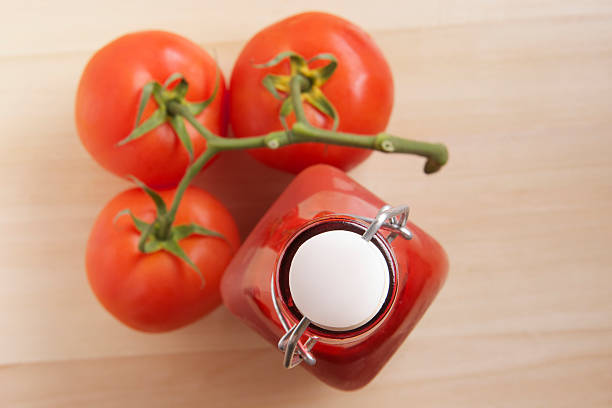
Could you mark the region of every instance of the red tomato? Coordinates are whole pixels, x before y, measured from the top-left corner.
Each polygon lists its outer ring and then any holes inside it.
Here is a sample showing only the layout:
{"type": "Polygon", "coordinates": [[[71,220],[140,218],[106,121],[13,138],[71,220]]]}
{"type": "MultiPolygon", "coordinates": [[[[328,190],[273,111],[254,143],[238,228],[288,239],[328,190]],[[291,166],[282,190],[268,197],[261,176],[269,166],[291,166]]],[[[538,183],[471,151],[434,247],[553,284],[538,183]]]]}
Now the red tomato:
{"type": "MultiPolygon", "coordinates": [[[[174,225],[195,223],[225,235],[227,241],[217,237],[196,235],[183,239],[178,243],[187,255],[199,268],[205,279],[204,287],[198,273],[182,260],[165,251],[144,254],[137,249],[140,234],[128,214],[113,220],[121,210],[130,209],[135,216],[149,223],[153,221],[156,213],[154,204],[150,197],[139,188],[127,190],[113,198],[100,213],[91,232],[87,246],[86,257],[87,272],[90,284],[95,294],[104,307],[118,319],[130,327],[143,331],[156,332],[171,330],[193,322],[220,305],[219,285],[221,276],[239,245],[239,235],[233,219],[225,207],[206,191],[190,186],[186,191],[179,208],[174,225]]],[[[159,193],[166,203],[170,203],[176,190],[169,190],[159,193]]]]}
{"type": "MultiPolygon", "coordinates": [[[[293,51],[309,59],[320,53],[332,53],[338,60],[338,67],[330,79],[321,86],[321,90],[335,107],[339,115],[339,131],[363,134],[374,134],[385,130],[391,113],[393,101],[393,85],[391,71],[384,57],[369,35],[350,22],[330,14],[311,12],[294,16],[271,25],[254,36],[243,49],[234,67],[230,84],[230,119],[235,136],[242,137],[265,134],[283,128],[278,116],[281,104],[261,83],[266,74],[288,75],[290,71],[288,60],[274,67],[259,69],[254,64],[265,63],[283,51],[293,51]]],[[[259,149],[250,151],[255,158],[270,166],[296,173],[315,163],[327,163],[348,171],[371,155],[371,150],[309,143],[284,147],[277,150],[259,149]]],[[[331,129],[334,121],[306,103],[305,108],[307,118],[316,127],[331,129]]],[[[325,61],[315,61],[308,66],[314,68],[325,65],[325,61]]],[[[288,119],[289,126],[295,120],[292,113],[288,119]]]]}
{"type": "MultiPolygon", "coordinates": [[[[172,74],[178,72],[183,74],[190,86],[185,99],[191,102],[200,102],[210,97],[214,91],[217,67],[212,57],[198,45],[178,35],[160,31],[144,31],[126,35],[115,40],[98,51],[88,63],[81,78],[76,99],[76,124],[81,141],[90,153],[103,167],[120,176],[133,175],[151,187],[160,188],[175,186],[184,174],[189,162],[188,152],[176,135],[169,123],[165,123],[138,139],[121,146],[116,144],[128,136],[134,127],[142,89],[147,82],[154,80],[163,83],[172,74]]],[[[225,80],[221,74],[218,93],[214,101],[196,118],[216,135],[225,135],[227,125],[225,80]]],[[[206,141],[190,125],[186,125],[197,158],[205,149],[206,141]]],[[[144,111],[141,122],[147,119],[157,108],[157,104],[151,99],[144,111]]]]}

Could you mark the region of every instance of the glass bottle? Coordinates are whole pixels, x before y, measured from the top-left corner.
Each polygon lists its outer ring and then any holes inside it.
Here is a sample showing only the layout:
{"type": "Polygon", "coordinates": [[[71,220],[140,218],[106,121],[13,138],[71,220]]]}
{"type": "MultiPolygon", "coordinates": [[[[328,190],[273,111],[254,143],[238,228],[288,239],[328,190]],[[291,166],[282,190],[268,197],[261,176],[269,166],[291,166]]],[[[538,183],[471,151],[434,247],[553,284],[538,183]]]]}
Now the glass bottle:
{"type": "Polygon", "coordinates": [[[284,365],[290,368],[300,363],[319,379],[336,388],[350,390],[361,388],[371,381],[395,352],[422,316],[441,288],[448,270],[447,256],[441,246],[430,236],[407,219],[407,207],[392,208],[338,169],[325,165],[316,165],[305,170],[296,177],[266,213],[245,241],[226,270],[221,285],[222,298],[228,309],[270,342],[285,352],[284,365]]]}

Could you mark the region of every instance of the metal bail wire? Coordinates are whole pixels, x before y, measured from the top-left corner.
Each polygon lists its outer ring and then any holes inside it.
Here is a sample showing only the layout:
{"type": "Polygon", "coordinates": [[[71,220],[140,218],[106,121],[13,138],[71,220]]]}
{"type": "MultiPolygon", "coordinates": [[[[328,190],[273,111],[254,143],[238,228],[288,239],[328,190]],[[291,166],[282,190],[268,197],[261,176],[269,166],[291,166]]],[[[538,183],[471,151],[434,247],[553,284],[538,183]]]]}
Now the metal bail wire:
{"type": "MultiPolygon", "coordinates": [[[[316,358],[312,355],[311,351],[319,338],[315,336],[311,336],[303,343],[301,339],[311,322],[305,315],[297,324],[291,326],[280,310],[279,301],[279,297],[276,290],[275,279],[274,274],[271,281],[271,289],[273,305],[277,315],[285,332],[278,342],[278,347],[280,351],[284,352],[284,359],[283,363],[284,367],[289,369],[297,366],[303,361],[312,366],[316,364],[316,358]]],[[[412,239],[412,232],[406,228],[409,212],[409,206],[405,206],[393,207],[389,205],[385,205],[378,211],[377,215],[373,218],[350,214],[336,214],[349,216],[371,224],[362,236],[363,240],[370,241],[380,229],[391,230],[386,239],[389,244],[399,235],[406,240],[412,239]]]]}
{"type": "Polygon", "coordinates": [[[370,241],[380,229],[387,229],[392,231],[387,237],[387,242],[391,243],[398,235],[407,240],[412,239],[412,233],[406,226],[409,214],[409,206],[392,207],[389,205],[385,205],[378,211],[377,215],[373,218],[352,215],[352,217],[371,223],[369,227],[362,237],[365,241],[370,241]]]}
{"type": "Polygon", "coordinates": [[[274,275],[271,282],[271,290],[274,309],[285,331],[285,333],[278,342],[278,347],[280,351],[284,352],[284,367],[289,369],[295,367],[305,360],[308,365],[313,365],[317,362],[311,352],[310,352],[318,340],[316,336],[309,337],[305,344],[299,341],[311,322],[304,316],[299,323],[291,327],[281,311],[278,302],[278,294],[276,293],[274,275]]]}

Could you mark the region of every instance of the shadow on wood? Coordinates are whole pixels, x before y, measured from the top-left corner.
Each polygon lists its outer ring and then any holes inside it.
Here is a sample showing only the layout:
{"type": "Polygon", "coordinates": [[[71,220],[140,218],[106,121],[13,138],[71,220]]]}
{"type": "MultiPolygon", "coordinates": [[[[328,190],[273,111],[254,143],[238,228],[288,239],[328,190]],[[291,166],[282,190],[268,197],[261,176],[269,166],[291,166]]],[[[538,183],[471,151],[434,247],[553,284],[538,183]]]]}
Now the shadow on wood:
{"type": "Polygon", "coordinates": [[[253,228],[269,207],[292,180],[294,175],[269,168],[253,159],[246,151],[229,151],[221,153],[214,162],[194,179],[193,185],[203,188],[219,199],[230,211],[235,219],[243,240],[253,228]]]}

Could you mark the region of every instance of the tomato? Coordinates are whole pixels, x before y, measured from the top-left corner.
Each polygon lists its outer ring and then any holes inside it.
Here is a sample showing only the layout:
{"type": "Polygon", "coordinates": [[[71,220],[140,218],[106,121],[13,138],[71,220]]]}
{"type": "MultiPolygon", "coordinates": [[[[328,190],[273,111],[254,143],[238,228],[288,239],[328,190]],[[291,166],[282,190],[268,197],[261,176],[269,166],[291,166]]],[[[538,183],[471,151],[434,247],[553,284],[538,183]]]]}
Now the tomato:
{"type": "MultiPolygon", "coordinates": [[[[277,66],[261,69],[253,65],[268,62],[281,52],[293,51],[308,59],[322,53],[331,53],[338,59],[338,66],[332,77],[319,88],[336,108],[339,116],[339,131],[363,134],[376,134],[386,129],[393,105],[393,85],[391,71],[384,57],[369,35],[353,24],[339,17],[319,12],[310,12],[297,15],[273,24],[255,35],[246,45],[235,64],[230,81],[230,120],[235,137],[260,135],[283,128],[278,116],[282,101],[277,100],[261,83],[266,74],[289,74],[290,70],[288,60],[277,66]]],[[[296,173],[315,163],[326,163],[348,171],[371,155],[371,150],[310,143],[283,147],[277,150],[261,149],[249,151],[255,158],[269,166],[296,173]]],[[[305,114],[313,126],[332,129],[333,120],[305,102],[305,114]]],[[[325,65],[325,61],[314,61],[308,66],[314,68],[325,65]]],[[[289,127],[294,120],[292,113],[288,120],[289,127]]]]}
{"type": "MultiPolygon", "coordinates": [[[[175,186],[184,174],[189,162],[189,155],[169,123],[164,123],[138,139],[121,146],[116,144],[127,137],[134,127],[143,86],[148,82],[154,80],[162,83],[175,72],[183,74],[189,85],[186,100],[194,102],[200,102],[210,97],[214,92],[218,68],[213,58],[198,45],[178,35],[160,31],[143,31],[122,36],[99,50],[88,63],[81,77],[76,99],[76,125],[81,141],[92,156],[105,168],[122,177],[133,175],[151,187],[164,188],[175,186]]],[[[227,126],[225,82],[221,74],[218,92],[210,105],[196,119],[217,135],[225,135],[227,126]]],[[[205,150],[206,140],[188,124],[186,124],[196,158],[205,150]]],[[[156,102],[151,98],[144,111],[142,119],[146,120],[157,108],[156,102]]]]}
{"type": "MultiPolygon", "coordinates": [[[[184,261],[164,250],[146,254],[139,251],[138,246],[140,234],[129,215],[116,216],[123,210],[130,209],[135,216],[148,223],[154,221],[156,213],[155,204],[143,190],[136,188],[122,192],[111,200],[100,213],[90,234],[86,254],[86,265],[89,282],[95,294],[104,307],[120,321],[135,329],[151,332],[167,331],[189,324],[216,308],[220,303],[219,285],[222,274],[239,245],[239,234],[233,218],[224,206],[208,193],[195,187],[189,187],[185,192],[177,213],[174,225],[195,223],[222,234],[227,240],[212,236],[192,235],[179,241],[179,245],[203,274],[204,286],[199,274],[184,261]]],[[[175,190],[167,190],[159,193],[168,205],[174,196],[175,190]]]]}

